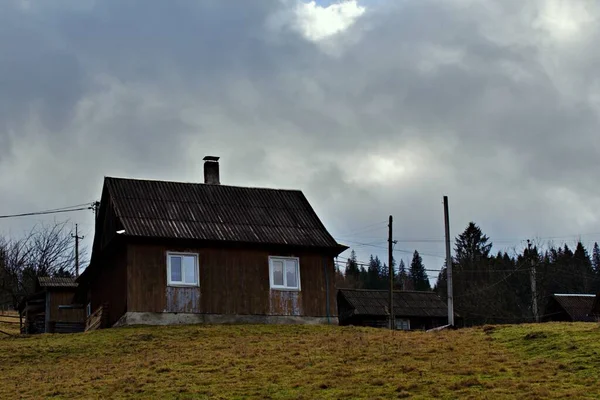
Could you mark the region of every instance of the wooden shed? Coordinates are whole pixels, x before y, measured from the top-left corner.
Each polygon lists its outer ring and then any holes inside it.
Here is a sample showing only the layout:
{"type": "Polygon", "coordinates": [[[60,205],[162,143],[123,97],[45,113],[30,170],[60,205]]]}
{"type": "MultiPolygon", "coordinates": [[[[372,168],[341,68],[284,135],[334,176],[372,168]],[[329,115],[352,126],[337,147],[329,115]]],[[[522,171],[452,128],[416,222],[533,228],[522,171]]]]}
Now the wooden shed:
{"type": "MultiPolygon", "coordinates": [[[[423,291],[395,291],[393,296],[395,321],[396,329],[405,330],[425,330],[447,325],[448,319],[448,311],[447,306],[435,292],[423,291]]],[[[379,327],[389,327],[389,291],[383,290],[348,289],[339,289],[337,296],[338,312],[340,325],[349,325],[379,327]]]]}
{"type": "Polygon", "coordinates": [[[25,298],[21,303],[19,309],[23,322],[22,332],[30,334],[39,333],[61,333],[80,332],[84,330],[84,326],[85,318],[83,306],[73,304],[73,298],[78,285],[73,278],[63,277],[39,277],[35,293],[25,298]]]}
{"type": "Polygon", "coordinates": [[[596,295],[590,294],[553,294],[547,305],[542,321],[546,322],[549,321],[587,322],[592,322],[597,321],[597,317],[593,315],[593,311],[594,303],[596,299],[596,295]]]}
{"type": "Polygon", "coordinates": [[[84,301],[94,313],[103,305],[108,326],[128,324],[228,323],[233,322],[268,323],[337,323],[337,310],[334,283],[334,257],[347,248],[337,243],[326,229],[301,191],[220,185],[218,157],[205,157],[205,183],[192,183],[115,178],[105,178],[97,221],[90,265],[79,279],[78,301],[84,301]]]}

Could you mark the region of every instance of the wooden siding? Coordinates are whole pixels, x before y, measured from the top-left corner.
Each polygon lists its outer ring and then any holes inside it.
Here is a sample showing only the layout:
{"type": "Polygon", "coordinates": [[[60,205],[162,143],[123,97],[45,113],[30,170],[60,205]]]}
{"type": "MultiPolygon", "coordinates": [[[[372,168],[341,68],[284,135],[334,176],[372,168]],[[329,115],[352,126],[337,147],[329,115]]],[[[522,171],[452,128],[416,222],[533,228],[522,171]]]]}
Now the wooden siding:
{"type": "Polygon", "coordinates": [[[163,245],[141,244],[129,244],[127,254],[127,283],[127,310],[131,312],[194,312],[212,314],[265,315],[289,315],[323,317],[327,316],[326,280],[329,286],[329,316],[337,316],[337,311],[334,284],[334,266],[332,257],[306,252],[285,253],[262,250],[245,249],[170,247],[163,245]],[[200,288],[167,288],[166,251],[198,253],[199,257],[200,288]],[[270,290],[268,256],[295,256],[300,258],[301,292],[270,290]]]}
{"type": "Polygon", "coordinates": [[[96,310],[105,303],[108,314],[107,320],[110,327],[127,311],[127,253],[124,246],[119,250],[106,255],[104,259],[100,261],[99,271],[96,277],[92,282],[91,287],[91,303],[92,310],[96,310]]]}
{"type": "Polygon", "coordinates": [[[74,289],[72,290],[50,290],[48,298],[49,300],[49,322],[84,322],[84,309],[59,309],[59,305],[71,305],[74,294],[74,289]]]}
{"type": "Polygon", "coordinates": [[[196,313],[200,313],[200,288],[196,287],[172,287],[168,286],[166,289],[166,306],[165,311],[168,312],[196,313]]]}

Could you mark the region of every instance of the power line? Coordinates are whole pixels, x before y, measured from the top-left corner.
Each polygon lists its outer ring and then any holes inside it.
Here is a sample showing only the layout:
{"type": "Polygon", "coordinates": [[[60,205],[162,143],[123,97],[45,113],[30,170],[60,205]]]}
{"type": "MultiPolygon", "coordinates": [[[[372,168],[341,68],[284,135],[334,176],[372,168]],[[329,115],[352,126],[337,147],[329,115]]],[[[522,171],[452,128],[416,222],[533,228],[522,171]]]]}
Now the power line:
{"type": "Polygon", "coordinates": [[[0,215],[0,219],[4,219],[11,218],[32,216],[53,214],[60,213],[64,213],[85,210],[92,209],[91,203],[85,203],[73,206],[54,209],[16,214],[0,215]],[[87,205],[87,207],[83,206],[87,205]]]}

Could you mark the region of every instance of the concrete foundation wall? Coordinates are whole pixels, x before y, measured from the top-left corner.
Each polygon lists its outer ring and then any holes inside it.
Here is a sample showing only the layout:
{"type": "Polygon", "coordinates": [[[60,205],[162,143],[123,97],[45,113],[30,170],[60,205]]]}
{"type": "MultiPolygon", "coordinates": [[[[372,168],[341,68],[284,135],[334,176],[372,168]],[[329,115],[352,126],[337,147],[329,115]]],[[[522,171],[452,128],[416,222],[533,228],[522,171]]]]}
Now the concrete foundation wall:
{"type": "Polygon", "coordinates": [[[114,326],[139,325],[174,325],[197,324],[307,324],[311,325],[324,324],[338,325],[338,317],[332,317],[313,317],[291,316],[245,315],[204,314],[180,313],[163,313],[141,312],[127,312],[120,318],[114,326]]]}

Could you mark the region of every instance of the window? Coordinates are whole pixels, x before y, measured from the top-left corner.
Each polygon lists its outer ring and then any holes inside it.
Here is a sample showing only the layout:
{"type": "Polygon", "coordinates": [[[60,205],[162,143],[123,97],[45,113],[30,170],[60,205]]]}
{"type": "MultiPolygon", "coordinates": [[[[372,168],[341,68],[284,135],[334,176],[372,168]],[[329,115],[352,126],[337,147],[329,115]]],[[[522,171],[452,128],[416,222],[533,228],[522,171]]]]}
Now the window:
{"type": "Polygon", "coordinates": [[[269,257],[270,285],[272,289],[293,290],[300,290],[300,282],[299,259],[294,257],[269,257]]]}
{"type": "Polygon", "coordinates": [[[92,314],[91,309],[91,303],[88,303],[86,309],[87,317],[88,317],[92,314]]]}
{"type": "Polygon", "coordinates": [[[396,329],[399,330],[410,330],[410,320],[408,319],[398,319],[397,317],[396,322],[396,329]]]}
{"type": "Polygon", "coordinates": [[[170,251],[167,255],[167,271],[168,285],[173,286],[199,286],[198,255],[193,253],[172,253],[170,251]]]}

